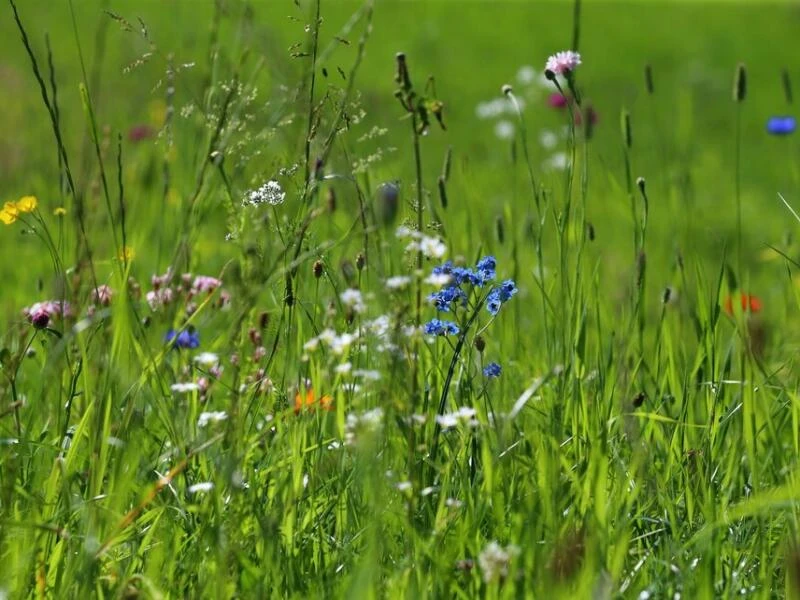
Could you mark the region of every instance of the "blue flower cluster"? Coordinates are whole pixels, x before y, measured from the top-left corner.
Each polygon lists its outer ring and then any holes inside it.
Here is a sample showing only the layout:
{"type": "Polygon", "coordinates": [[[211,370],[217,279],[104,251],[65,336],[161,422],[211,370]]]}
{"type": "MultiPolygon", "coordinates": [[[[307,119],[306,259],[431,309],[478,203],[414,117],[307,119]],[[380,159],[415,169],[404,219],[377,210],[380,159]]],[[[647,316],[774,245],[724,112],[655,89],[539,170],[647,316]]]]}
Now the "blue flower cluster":
{"type": "Polygon", "coordinates": [[[491,362],[484,367],[483,372],[484,376],[488,378],[495,378],[500,376],[502,372],[502,368],[499,364],[495,362],[491,362]]]}
{"type": "Polygon", "coordinates": [[[428,335],[446,336],[447,335],[457,335],[460,331],[458,325],[452,322],[434,319],[424,325],[424,332],[428,335]]]}
{"type": "Polygon", "coordinates": [[[514,281],[509,279],[504,281],[500,286],[493,289],[487,297],[486,303],[487,309],[493,316],[497,315],[502,305],[506,302],[518,292],[518,289],[514,281]]]}
{"type": "Polygon", "coordinates": [[[165,336],[165,341],[172,344],[175,348],[194,349],[199,347],[200,343],[199,333],[194,328],[190,327],[189,329],[184,329],[177,333],[174,329],[170,329],[165,336]]]}
{"type": "MultiPolygon", "coordinates": [[[[465,267],[457,267],[450,260],[432,269],[433,275],[447,275],[450,279],[449,285],[442,289],[429,295],[428,299],[439,312],[450,312],[467,304],[468,294],[461,288],[465,284],[480,288],[495,279],[497,262],[493,256],[485,256],[478,261],[474,269],[465,267]]],[[[513,280],[507,280],[490,291],[486,298],[487,309],[493,316],[497,315],[502,305],[518,292],[517,288],[513,280]]],[[[449,327],[444,326],[446,322],[435,319],[426,325],[425,330],[427,334],[440,335],[457,334],[458,328],[455,324],[449,323],[449,327]]]]}
{"type": "Polygon", "coordinates": [[[496,277],[496,259],[492,256],[487,256],[479,260],[474,270],[466,267],[457,267],[453,265],[452,261],[448,261],[441,265],[433,268],[432,273],[435,275],[449,275],[452,280],[452,287],[457,287],[465,283],[475,286],[480,287],[496,277]]]}

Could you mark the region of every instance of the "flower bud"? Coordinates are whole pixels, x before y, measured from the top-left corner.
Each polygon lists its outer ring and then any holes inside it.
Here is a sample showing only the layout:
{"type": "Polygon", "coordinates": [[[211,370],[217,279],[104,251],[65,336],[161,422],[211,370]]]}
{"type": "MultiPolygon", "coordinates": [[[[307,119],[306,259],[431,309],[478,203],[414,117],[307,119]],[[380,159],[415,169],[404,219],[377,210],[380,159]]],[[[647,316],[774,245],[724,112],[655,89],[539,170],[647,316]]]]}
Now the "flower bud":
{"type": "Polygon", "coordinates": [[[736,103],[741,102],[745,100],[747,89],[746,69],[744,63],[738,63],[734,79],[733,94],[733,98],[736,103]]]}

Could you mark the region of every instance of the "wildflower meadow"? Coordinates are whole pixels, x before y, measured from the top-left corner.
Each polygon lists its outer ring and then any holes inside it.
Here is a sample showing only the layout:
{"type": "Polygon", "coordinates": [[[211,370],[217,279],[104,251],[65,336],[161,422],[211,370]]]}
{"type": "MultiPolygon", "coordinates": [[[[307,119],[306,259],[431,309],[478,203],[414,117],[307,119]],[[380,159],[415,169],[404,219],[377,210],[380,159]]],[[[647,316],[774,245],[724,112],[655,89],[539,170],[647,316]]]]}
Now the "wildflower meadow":
{"type": "Polygon", "coordinates": [[[0,598],[496,598],[687,599],[800,597],[800,259],[800,156],[796,131],[800,12],[794,3],[393,0],[0,0],[0,249],[0,598]]]}

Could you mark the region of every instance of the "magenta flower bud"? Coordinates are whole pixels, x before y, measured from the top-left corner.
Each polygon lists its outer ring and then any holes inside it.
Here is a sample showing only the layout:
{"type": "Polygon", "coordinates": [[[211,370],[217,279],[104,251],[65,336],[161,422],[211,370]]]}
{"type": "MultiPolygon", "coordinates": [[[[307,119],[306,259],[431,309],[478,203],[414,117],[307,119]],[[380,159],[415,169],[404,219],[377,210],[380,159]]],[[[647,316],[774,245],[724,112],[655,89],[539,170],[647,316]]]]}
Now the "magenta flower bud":
{"type": "Polygon", "coordinates": [[[551,93],[548,98],[548,105],[553,108],[561,109],[566,107],[568,104],[568,100],[565,96],[560,93],[551,93]]]}

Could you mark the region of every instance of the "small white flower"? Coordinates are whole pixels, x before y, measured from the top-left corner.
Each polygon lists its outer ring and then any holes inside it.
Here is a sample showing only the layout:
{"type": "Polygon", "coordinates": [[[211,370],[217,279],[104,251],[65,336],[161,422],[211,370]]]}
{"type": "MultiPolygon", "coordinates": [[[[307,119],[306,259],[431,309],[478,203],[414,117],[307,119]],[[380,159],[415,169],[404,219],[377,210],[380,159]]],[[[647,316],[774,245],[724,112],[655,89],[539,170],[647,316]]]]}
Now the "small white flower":
{"type": "Polygon", "coordinates": [[[453,428],[457,426],[459,421],[458,418],[455,414],[448,413],[436,416],[436,421],[444,431],[445,430],[453,428]]]}
{"type": "Polygon", "coordinates": [[[214,486],[213,482],[202,482],[190,485],[187,491],[191,494],[202,493],[206,493],[212,490],[214,486]]]}
{"type": "Polygon", "coordinates": [[[319,337],[314,337],[306,342],[303,346],[304,351],[309,352],[313,352],[319,347],[320,339],[319,337]]]}
{"type": "Polygon", "coordinates": [[[179,383],[171,384],[171,391],[178,393],[188,393],[200,390],[199,384],[193,382],[179,383]]]}
{"type": "Polygon", "coordinates": [[[496,137],[502,140],[510,140],[514,138],[515,133],[515,129],[514,124],[509,121],[503,120],[497,122],[494,128],[494,132],[496,137]]]}
{"type": "Polygon", "coordinates": [[[338,374],[345,374],[349,373],[352,369],[352,363],[347,362],[339,364],[335,367],[334,371],[338,374]]]}
{"type": "Polygon", "coordinates": [[[412,483],[409,481],[403,481],[395,484],[396,489],[401,492],[404,492],[412,489],[413,487],[412,483]]]}
{"type": "Polygon", "coordinates": [[[406,287],[410,284],[411,280],[410,276],[394,276],[386,279],[385,284],[386,288],[390,290],[397,290],[402,289],[406,287]]]}
{"type": "Polygon", "coordinates": [[[532,66],[528,65],[524,65],[517,71],[516,78],[519,84],[526,85],[531,83],[535,80],[538,73],[536,69],[532,66]]]}
{"type": "Polygon", "coordinates": [[[343,304],[357,313],[362,313],[366,311],[366,308],[361,291],[352,288],[344,290],[340,295],[340,298],[343,304]]]}
{"type": "Polygon", "coordinates": [[[547,169],[556,170],[563,170],[569,167],[570,162],[568,157],[566,153],[562,152],[558,152],[551,156],[545,161],[543,166],[547,169]]]}
{"type": "Polygon", "coordinates": [[[371,433],[381,429],[383,422],[383,410],[379,407],[358,415],[353,413],[347,414],[345,425],[345,443],[348,445],[354,445],[357,441],[359,435],[366,433],[371,433]]]}
{"type": "Polygon", "coordinates": [[[388,336],[391,330],[391,318],[387,315],[381,315],[372,320],[364,323],[364,328],[377,337],[382,338],[388,336]]]}
{"type": "Polygon", "coordinates": [[[395,234],[397,238],[417,237],[417,232],[405,226],[399,226],[396,231],[395,234]]]}
{"type": "Polygon", "coordinates": [[[436,416],[436,421],[442,429],[444,431],[457,427],[459,424],[463,424],[469,427],[477,427],[479,424],[475,417],[476,413],[476,409],[469,407],[461,407],[459,410],[453,413],[447,413],[436,416]]]}
{"type": "Polygon", "coordinates": [[[438,274],[431,274],[423,281],[427,284],[437,287],[443,287],[449,284],[452,280],[452,276],[448,274],[444,273],[438,274]]]}
{"type": "Polygon", "coordinates": [[[437,488],[433,486],[429,486],[424,488],[419,492],[422,497],[426,497],[432,494],[437,491],[437,488]]]}
{"type": "Polygon", "coordinates": [[[463,502],[461,500],[454,498],[448,498],[445,500],[445,504],[448,508],[452,508],[456,509],[459,508],[463,506],[463,502]]]}
{"type": "Polygon", "coordinates": [[[476,116],[481,119],[490,119],[502,115],[506,109],[506,102],[502,98],[497,98],[490,101],[479,103],[476,107],[476,116]]]}
{"type": "Polygon", "coordinates": [[[478,563],[486,583],[490,583],[508,576],[509,564],[513,558],[519,554],[519,548],[511,545],[505,548],[499,545],[496,541],[491,541],[478,556],[478,563]]]}
{"type": "Polygon", "coordinates": [[[346,333],[333,337],[329,343],[330,350],[336,355],[341,355],[345,353],[357,338],[356,334],[346,333]]]}
{"type": "Polygon", "coordinates": [[[254,206],[266,203],[273,205],[280,205],[285,199],[285,193],[277,181],[272,180],[267,182],[257,189],[248,192],[242,205],[252,205],[254,206]]]}
{"type": "Polygon", "coordinates": [[[353,377],[359,377],[366,381],[376,381],[380,380],[382,376],[380,372],[376,370],[357,369],[353,371],[353,377]]]}
{"type": "Polygon", "coordinates": [[[194,360],[196,363],[204,367],[212,367],[216,366],[219,362],[219,357],[217,354],[210,352],[203,352],[194,358],[194,360]]]}
{"type": "Polygon", "coordinates": [[[219,422],[225,420],[228,416],[226,412],[222,411],[214,411],[210,412],[205,412],[201,413],[198,419],[197,426],[201,428],[205,427],[208,423],[213,422],[219,422]]]}
{"type": "Polygon", "coordinates": [[[421,252],[426,258],[441,258],[445,255],[447,248],[443,242],[437,238],[423,235],[417,240],[410,243],[406,248],[407,251],[416,251],[421,252]]]}
{"type": "Polygon", "coordinates": [[[551,149],[555,147],[558,143],[559,139],[557,135],[553,132],[548,130],[544,130],[540,133],[539,140],[541,145],[546,149],[551,149]]]}

